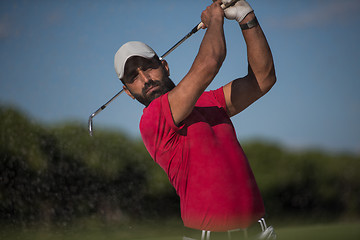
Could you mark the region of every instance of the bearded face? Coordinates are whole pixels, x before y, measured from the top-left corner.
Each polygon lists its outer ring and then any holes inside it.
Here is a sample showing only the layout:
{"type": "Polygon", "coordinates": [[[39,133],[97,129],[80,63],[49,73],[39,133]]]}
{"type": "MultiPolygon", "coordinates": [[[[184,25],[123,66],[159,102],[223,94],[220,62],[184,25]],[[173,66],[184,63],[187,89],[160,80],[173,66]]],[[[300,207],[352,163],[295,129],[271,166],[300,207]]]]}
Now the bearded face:
{"type": "Polygon", "coordinates": [[[168,92],[173,89],[175,85],[169,77],[169,70],[166,61],[161,61],[156,57],[149,59],[135,56],[128,59],[125,66],[124,76],[122,80],[125,86],[125,90],[130,97],[137,100],[141,103],[147,106],[155,99],[160,96],[168,92]]]}

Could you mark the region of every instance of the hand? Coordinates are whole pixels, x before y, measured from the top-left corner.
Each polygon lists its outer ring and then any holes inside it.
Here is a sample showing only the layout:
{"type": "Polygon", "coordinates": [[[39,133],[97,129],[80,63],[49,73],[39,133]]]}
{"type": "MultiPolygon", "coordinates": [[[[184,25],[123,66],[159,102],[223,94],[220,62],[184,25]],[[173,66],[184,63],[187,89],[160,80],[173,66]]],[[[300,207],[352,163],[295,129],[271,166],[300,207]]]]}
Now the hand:
{"type": "Polygon", "coordinates": [[[201,16],[202,24],[201,28],[205,29],[206,28],[210,25],[212,21],[219,21],[223,23],[224,16],[224,12],[220,6],[221,2],[221,0],[216,0],[218,1],[214,1],[214,3],[209,6],[202,12],[201,16]]]}
{"type": "MultiPolygon", "coordinates": [[[[238,0],[234,5],[229,7],[224,10],[225,16],[227,19],[232,20],[236,19],[235,20],[240,23],[250,12],[253,12],[253,10],[249,4],[244,0],[238,0]]],[[[226,4],[232,1],[233,0],[222,0],[222,3],[226,4]]]]}

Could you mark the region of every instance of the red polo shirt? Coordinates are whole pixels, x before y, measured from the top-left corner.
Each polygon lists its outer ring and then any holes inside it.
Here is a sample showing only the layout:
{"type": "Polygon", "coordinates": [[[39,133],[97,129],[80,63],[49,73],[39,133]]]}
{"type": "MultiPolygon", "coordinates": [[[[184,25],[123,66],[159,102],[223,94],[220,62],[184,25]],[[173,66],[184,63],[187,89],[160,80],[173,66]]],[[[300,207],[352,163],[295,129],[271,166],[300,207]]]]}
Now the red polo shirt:
{"type": "Polygon", "coordinates": [[[235,131],[230,119],[226,112],[226,107],[223,88],[214,91],[206,92],[199,98],[192,113],[182,122],[181,126],[176,126],[173,121],[168,100],[168,94],[165,94],[151,102],[149,106],[145,108],[140,123],[140,129],[144,144],[152,157],[165,171],[180,198],[181,208],[181,215],[185,226],[196,229],[214,231],[225,231],[240,228],[246,228],[264,215],[264,205],[253,174],[246,157],[237,139],[235,131]]]}

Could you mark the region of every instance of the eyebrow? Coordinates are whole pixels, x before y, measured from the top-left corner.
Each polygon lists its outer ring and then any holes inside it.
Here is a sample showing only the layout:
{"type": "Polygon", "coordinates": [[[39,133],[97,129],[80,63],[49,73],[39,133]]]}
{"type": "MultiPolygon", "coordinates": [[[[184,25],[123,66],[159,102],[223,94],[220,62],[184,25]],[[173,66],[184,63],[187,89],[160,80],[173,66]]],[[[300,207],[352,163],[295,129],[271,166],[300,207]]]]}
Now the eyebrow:
{"type": "Polygon", "coordinates": [[[160,66],[161,64],[152,58],[151,59],[147,59],[140,57],[131,57],[127,62],[125,66],[124,78],[125,80],[125,75],[127,80],[133,80],[134,77],[138,75],[137,69],[139,68],[143,70],[147,70],[149,68],[156,68],[160,66]]]}

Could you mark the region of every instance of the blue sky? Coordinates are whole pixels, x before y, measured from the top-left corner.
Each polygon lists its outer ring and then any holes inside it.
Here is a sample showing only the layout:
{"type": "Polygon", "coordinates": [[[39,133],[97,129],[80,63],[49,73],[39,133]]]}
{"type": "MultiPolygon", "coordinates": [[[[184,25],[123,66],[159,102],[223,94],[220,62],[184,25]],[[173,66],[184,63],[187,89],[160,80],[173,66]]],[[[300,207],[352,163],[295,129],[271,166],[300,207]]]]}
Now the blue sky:
{"type": "MultiPolygon", "coordinates": [[[[180,1],[167,0],[109,1],[19,1],[2,0],[0,4],[0,104],[10,104],[16,106],[39,122],[54,124],[72,120],[79,121],[86,126],[89,115],[114,95],[123,85],[117,80],[113,65],[113,57],[118,48],[127,41],[139,40],[148,44],[161,55],[179,40],[199,22],[201,13],[211,1],[206,0],[180,1]]],[[[360,153],[360,52],[360,2],[356,0],[315,0],[311,1],[249,0],[268,39],[274,58],[278,82],[268,94],[233,119],[240,141],[255,138],[264,138],[293,148],[318,147],[328,150],[360,153]]],[[[112,128],[121,130],[133,137],[139,137],[138,123],[143,109],[142,105],[123,94],[94,118],[95,135],[97,128],[112,128]]],[[[236,22],[226,20],[225,27],[228,53],[222,68],[208,89],[215,89],[238,77],[246,74],[247,69],[245,44],[236,22]]],[[[189,69],[198,49],[205,30],[200,30],[166,58],[170,66],[171,77],[177,84],[189,69]]]]}

